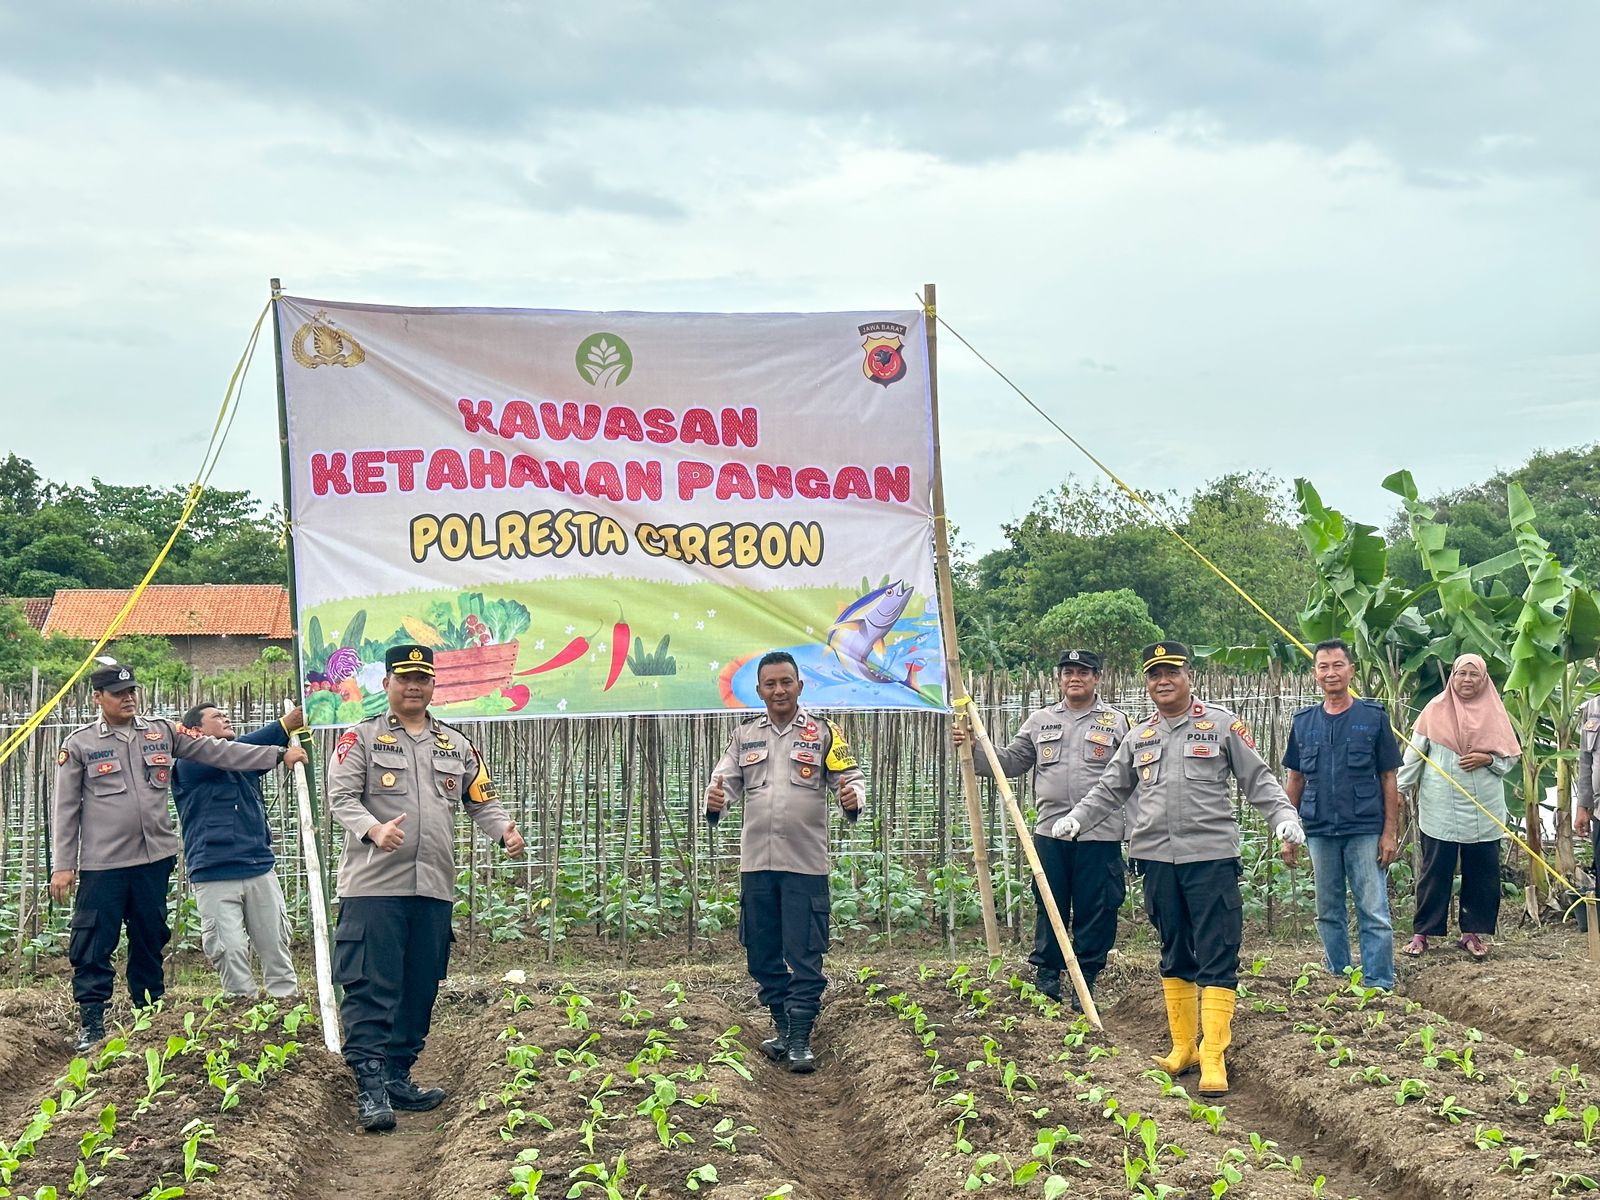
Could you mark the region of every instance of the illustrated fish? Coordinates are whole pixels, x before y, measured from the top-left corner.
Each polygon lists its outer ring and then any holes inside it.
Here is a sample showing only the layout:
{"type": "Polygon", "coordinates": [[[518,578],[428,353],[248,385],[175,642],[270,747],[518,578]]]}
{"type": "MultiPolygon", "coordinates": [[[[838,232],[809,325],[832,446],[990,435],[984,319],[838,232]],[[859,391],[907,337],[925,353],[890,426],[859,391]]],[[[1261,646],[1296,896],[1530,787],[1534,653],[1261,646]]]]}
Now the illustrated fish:
{"type": "Polygon", "coordinates": [[[849,605],[830,628],[826,644],[844,666],[866,679],[880,683],[902,683],[871,662],[873,651],[883,652],[884,639],[903,615],[912,598],[913,589],[903,581],[896,581],[888,586],[870,591],[849,605]]]}

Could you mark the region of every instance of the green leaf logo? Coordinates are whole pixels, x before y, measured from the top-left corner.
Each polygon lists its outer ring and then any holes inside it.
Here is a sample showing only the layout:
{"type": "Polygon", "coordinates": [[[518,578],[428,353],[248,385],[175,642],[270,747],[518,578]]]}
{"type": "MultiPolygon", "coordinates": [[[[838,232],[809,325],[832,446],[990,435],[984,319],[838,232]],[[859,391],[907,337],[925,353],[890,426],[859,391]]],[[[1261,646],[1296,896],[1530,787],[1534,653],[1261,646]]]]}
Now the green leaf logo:
{"type": "Polygon", "coordinates": [[[633,365],[633,356],[627,344],[614,333],[600,332],[591,335],[579,344],[576,354],[576,363],[579,374],[586,382],[596,387],[620,386],[630,376],[633,365]]]}

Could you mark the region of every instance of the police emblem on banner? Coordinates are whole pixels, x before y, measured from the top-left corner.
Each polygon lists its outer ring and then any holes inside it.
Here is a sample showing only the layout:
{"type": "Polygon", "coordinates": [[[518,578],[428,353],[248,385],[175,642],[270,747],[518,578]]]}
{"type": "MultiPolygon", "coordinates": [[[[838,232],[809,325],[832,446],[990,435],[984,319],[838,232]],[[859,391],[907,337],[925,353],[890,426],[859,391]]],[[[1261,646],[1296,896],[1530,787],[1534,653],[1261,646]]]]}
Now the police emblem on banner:
{"type": "Polygon", "coordinates": [[[326,311],[322,310],[297,330],[290,343],[291,352],[296,362],[310,370],[325,365],[352,368],[365,361],[365,351],[349,334],[337,328],[329,318],[326,311]]]}
{"type": "Polygon", "coordinates": [[[862,365],[863,373],[868,379],[885,387],[903,378],[907,372],[903,354],[904,338],[907,328],[897,323],[881,321],[868,323],[858,327],[858,331],[863,337],[864,360],[862,365]]]}

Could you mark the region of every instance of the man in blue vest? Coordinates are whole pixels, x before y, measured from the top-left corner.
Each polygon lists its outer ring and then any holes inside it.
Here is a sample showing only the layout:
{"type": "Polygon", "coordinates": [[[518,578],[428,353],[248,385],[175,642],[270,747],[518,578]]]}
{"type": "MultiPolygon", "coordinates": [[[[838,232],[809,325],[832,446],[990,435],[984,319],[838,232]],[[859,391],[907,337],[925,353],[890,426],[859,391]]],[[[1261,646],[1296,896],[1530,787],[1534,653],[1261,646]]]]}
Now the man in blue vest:
{"type": "Polygon", "coordinates": [[[1314,871],[1318,929],[1330,971],[1339,975],[1352,967],[1348,932],[1347,893],[1356,907],[1363,984],[1391,990],[1395,981],[1393,937],[1387,891],[1386,869],[1397,859],[1400,798],[1396,776],[1402,757],[1385,708],[1377,702],[1354,697],[1349,690],[1354,671],[1347,644],[1336,638],[1315,645],[1314,674],[1325,700],[1296,713],[1283,760],[1287,773],[1284,790],[1299,812],[1314,871]]]}
{"type": "MultiPolygon", "coordinates": [[[[252,946],[260,960],[265,988],[276,998],[296,995],[298,983],[289,948],[289,930],[284,897],[276,875],[272,838],[261,786],[262,771],[223,769],[185,760],[174,765],[173,788],[183,842],[185,871],[193,887],[202,923],[202,948],[219,973],[222,991],[230,998],[255,998],[259,993],[251,962],[252,946]]],[[[289,746],[291,733],[304,724],[299,707],[263,728],[238,737],[226,712],[210,702],[194,705],[183,717],[183,727],[204,735],[241,744],[289,746]]]]}

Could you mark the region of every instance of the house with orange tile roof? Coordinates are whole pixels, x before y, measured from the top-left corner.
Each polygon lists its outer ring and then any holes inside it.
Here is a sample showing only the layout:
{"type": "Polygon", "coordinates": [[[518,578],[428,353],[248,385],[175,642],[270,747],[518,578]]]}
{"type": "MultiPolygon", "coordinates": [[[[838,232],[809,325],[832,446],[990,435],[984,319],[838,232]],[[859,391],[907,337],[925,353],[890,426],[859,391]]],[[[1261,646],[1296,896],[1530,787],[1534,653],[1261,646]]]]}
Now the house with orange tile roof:
{"type": "MultiPolygon", "coordinates": [[[[276,646],[292,653],[292,627],[287,589],[280,585],[204,584],[200,585],[152,585],[146,588],[119,630],[119,636],[142,635],[165,637],[173,646],[174,653],[201,674],[250,666],[267,646],[276,646]]],[[[46,637],[55,634],[81,639],[97,639],[127,602],[133,589],[57,589],[40,630],[46,637]]]]}

